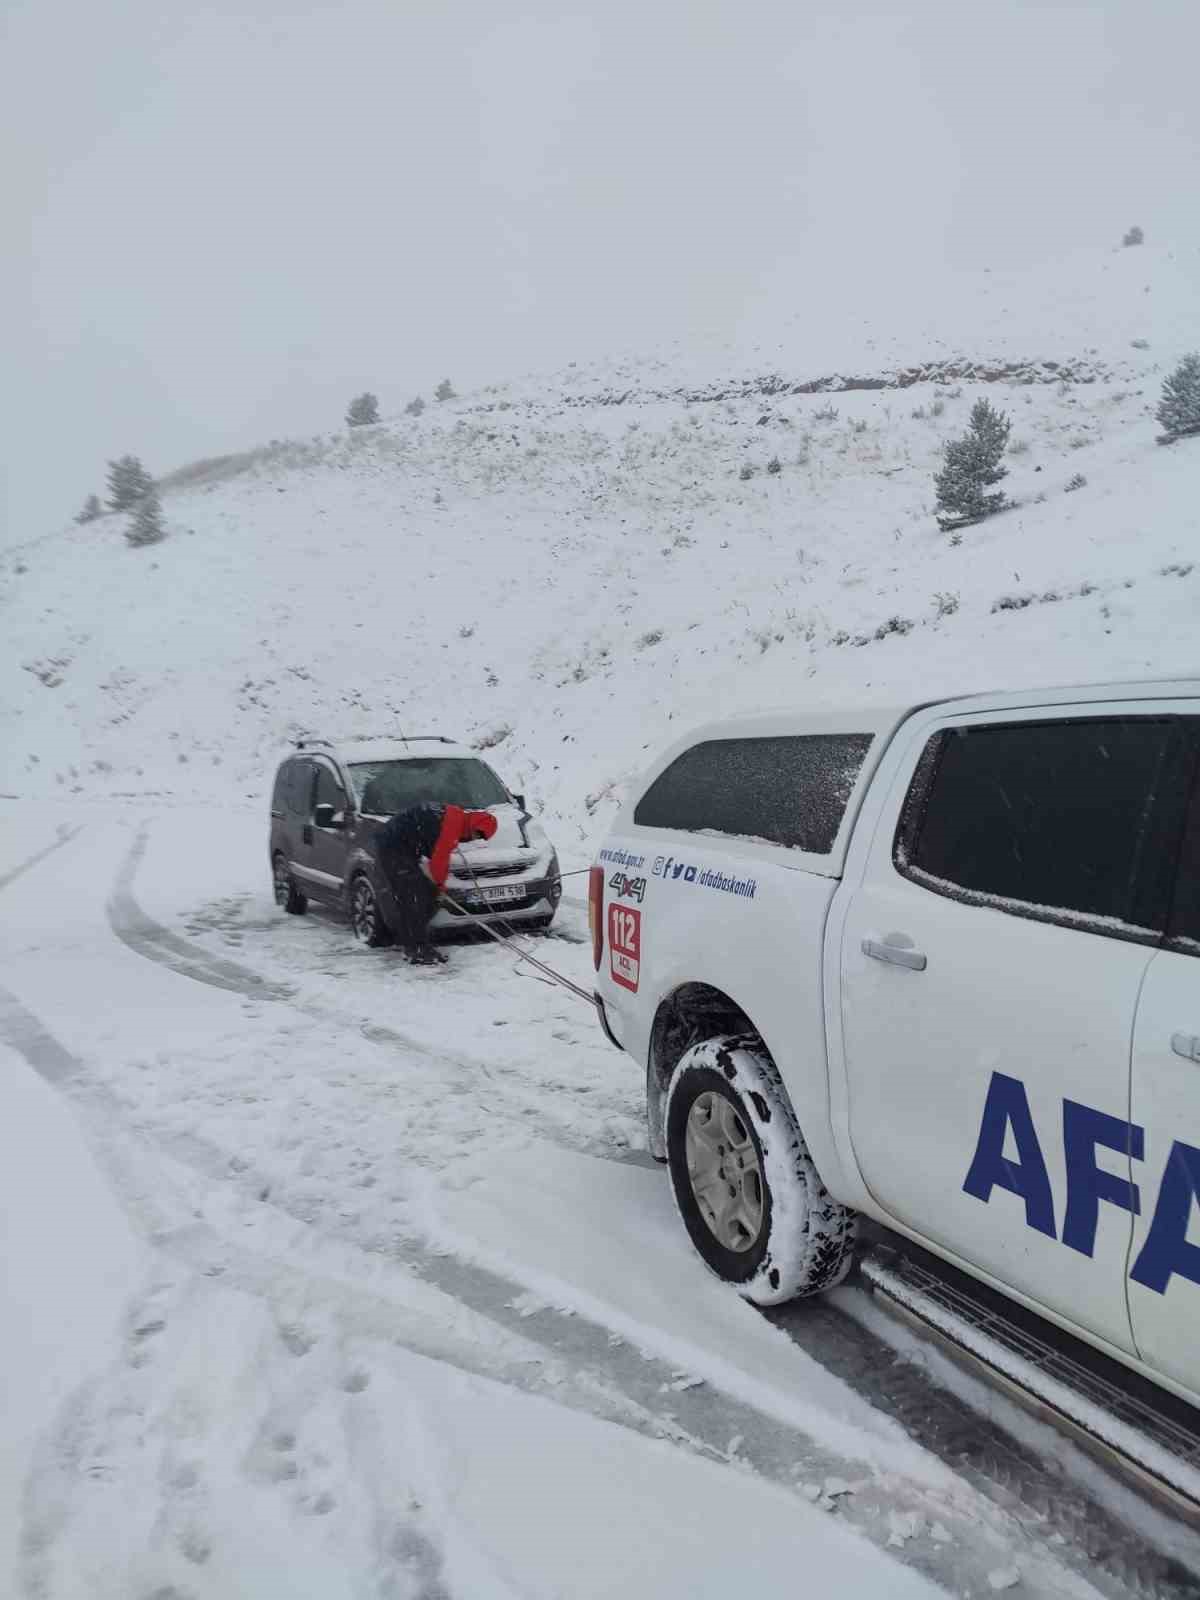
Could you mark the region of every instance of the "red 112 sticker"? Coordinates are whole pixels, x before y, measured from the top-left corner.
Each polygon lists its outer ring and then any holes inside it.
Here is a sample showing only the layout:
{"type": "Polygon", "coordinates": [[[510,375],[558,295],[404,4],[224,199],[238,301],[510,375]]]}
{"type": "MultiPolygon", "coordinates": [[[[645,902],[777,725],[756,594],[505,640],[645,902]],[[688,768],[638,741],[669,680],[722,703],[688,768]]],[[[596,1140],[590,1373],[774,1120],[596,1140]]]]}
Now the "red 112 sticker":
{"type": "Polygon", "coordinates": [[[609,941],[611,973],[614,982],[636,993],[638,989],[640,965],[641,911],[618,904],[609,904],[609,941]]]}

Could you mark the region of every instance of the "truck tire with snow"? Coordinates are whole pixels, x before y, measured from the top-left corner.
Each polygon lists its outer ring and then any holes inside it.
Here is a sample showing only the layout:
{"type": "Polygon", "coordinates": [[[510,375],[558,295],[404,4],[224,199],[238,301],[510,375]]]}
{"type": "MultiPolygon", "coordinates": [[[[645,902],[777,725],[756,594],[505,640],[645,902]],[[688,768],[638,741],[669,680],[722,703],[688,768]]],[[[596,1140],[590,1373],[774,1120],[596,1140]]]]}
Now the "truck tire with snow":
{"type": "Polygon", "coordinates": [[[757,1037],[724,1036],[707,1039],[688,1050],[675,1067],[667,1094],[665,1123],[668,1164],[676,1204],[694,1245],[711,1270],[756,1305],[771,1305],[831,1288],[843,1279],[851,1265],[857,1228],[856,1214],[832,1198],[817,1173],[774,1064],[757,1037]]]}
{"type": "Polygon", "coordinates": [[[273,859],[272,864],[274,895],[277,905],[289,914],[302,915],[307,911],[308,901],[297,885],[282,854],[277,853],[273,859]]]}

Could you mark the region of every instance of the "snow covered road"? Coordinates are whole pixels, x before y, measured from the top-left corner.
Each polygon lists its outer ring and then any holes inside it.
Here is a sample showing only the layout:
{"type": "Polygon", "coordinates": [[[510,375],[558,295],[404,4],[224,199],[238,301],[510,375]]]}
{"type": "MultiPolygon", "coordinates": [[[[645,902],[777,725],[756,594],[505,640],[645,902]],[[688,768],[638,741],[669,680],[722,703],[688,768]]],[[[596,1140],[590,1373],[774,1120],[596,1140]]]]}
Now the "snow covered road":
{"type": "MultiPolygon", "coordinates": [[[[745,1588],[780,1597],[817,1581],[849,1594],[984,1593],[1019,1582],[1027,1595],[1187,1593],[1183,1573],[1135,1545],[1101,1566],[925,1449],[868,1396],[829,1371],[811,1329],[838,1326],[831,1309],[786,1334],[712,1281],[685,1247],[665,1183],[644,1152],[640,1073],[602,1039],[587,1006],[529,976],[492,945],[454,945],[448,969],[414,972],[389,952],[362,950],[332,918],[284,919],[270,901],[261,817],[255,812],[5,806],[0,859],[0,1079],[3,1083],[5,1451],[0,1559],[17,1595],[59,1600],[215,1600],[238,1596],[707,1596],[745,1588]]],[[[591,973],[577,910],[538,951],[579,983],[591,973]]]]}

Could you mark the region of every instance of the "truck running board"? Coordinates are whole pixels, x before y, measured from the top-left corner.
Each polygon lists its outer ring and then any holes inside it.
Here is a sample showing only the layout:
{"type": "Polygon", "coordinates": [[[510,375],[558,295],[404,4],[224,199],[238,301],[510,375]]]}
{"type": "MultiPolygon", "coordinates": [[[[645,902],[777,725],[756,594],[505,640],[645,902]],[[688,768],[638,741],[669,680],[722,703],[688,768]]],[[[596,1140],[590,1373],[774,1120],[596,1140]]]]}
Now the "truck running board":
{"type": "Polygon", "coordinates": [[[1166,1511],[1200,1529],[1200,1413],[1037,1317],[1035,1317],[924,1253],[882,1244],[873,1246],[860,1260],[861,1278],[885,1310],[924,1335],[932,1335],[944,1352],[962,1368],[985,1376],[1027,1410],[1058,1429],[1142,1493],[1162,1502],[1166,1511]]]}

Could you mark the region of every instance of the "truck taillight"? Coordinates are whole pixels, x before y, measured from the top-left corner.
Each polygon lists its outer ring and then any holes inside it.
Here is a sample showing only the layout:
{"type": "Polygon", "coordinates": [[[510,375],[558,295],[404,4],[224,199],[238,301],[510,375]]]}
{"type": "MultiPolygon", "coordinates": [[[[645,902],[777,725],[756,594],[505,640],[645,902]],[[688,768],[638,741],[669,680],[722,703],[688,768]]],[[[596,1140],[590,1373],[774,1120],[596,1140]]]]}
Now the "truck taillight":
{"type": "Polygon", "coordinates": [[[602,961],[604,922],[604,869],[599,866],[594,866],[590,869],[589,880],[588,909],[594,967],[598,971],[602,961]]]}

